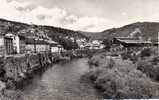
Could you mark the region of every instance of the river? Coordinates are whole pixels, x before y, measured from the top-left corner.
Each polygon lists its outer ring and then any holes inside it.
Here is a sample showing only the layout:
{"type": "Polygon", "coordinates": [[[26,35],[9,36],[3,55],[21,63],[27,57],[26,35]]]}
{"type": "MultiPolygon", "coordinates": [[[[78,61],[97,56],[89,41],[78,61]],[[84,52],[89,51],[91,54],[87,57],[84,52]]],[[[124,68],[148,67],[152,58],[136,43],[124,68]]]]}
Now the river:
{"type": "Polygon", "coordinates": [[[25,96],[29,97],[30,99],[31,100],[94,100],[101,99],[101,97],[94,87],[88,82],[84,80],[81,79],[81,76],[85,74],[85,73],[89,71],[89,66],[87,63],[88,59],[86,58],[82,58],[80,59],[75,59],[67,63],[54,64],[54,65],[46,70],[46,71],[39,75],[39,74],[35,76],[34,77],[30,82],[27,82],[27,85],[22,88],[21,90],[25,96]]]}

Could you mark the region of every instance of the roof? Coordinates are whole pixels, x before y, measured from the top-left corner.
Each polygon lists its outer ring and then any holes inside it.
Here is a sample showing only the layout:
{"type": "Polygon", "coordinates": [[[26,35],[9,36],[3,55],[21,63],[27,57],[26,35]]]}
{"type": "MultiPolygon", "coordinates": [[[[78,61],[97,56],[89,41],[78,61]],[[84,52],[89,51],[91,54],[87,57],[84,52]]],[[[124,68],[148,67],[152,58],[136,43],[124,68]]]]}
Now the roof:
{"type": "Polygon", "coordinates": [[[50,43],[45,42],[47,41],[41,40],[36,40],[29,38],[31,39],[26,39],[26,44],[35,44],[48,45],[50,43]]]}
{"type": "Polygon", "coordinates": [[[115,37],[116,39],[125,40],[138,40],[138,38],[126,37],[115,37]]]}
{"type": "Polygon", "coordinates": [[[131,44],[151,44],[153,42],[141,40],[136,38],[122,37],[116,37],[117,40],[124,43],[131,44]]]}
{"type": "Polygon", "coordinates": [[[154,44],[159,45],[159,42],[155,42],[154,44]]]}
{"type": "Polygon", "coordinates": [[[24,40],[25,39],[27,38],[23,35],[19,34],[18,33],[19,38],[24,40]]]}
{"type": "Polygon", "coordinates": [[[45,40],[47,43],[52,44],[59,44],[57,42],[50,40],[45,40]]]}
{"type": "Polygon", "coordinates": [[[19,38],[24,39],[25,39],[25,36],[21,34],[17,34],[8,33],[4,34],[0,34],[0,36],[2,36],[6,38],[12,38],[16,36],[19,36],[19,38]]]}
{"type": "Polygon", "coordinates": [[[138,44],[143,43],[152,43],[149,41],[137,40],[118,40],[121,42],[128,43],[132,44],[130,43],[137,43],[135,44],[140,43],[138,44]]]}
{"type": "Polygon", "coordinates": [[[58,43],[54,41],[42,40],[35,40],[31,38],[27,39],[29,38],[26,39],[26,44],[34,44],[47,45],[55,46],[62,47],[62,46],[58,44],[58,43]]]}
{"type": "Polygon", "coordinates": [[[11,33],[9,33],[4,35],[7,37],[14,37],[15,35],[11,33]]]}

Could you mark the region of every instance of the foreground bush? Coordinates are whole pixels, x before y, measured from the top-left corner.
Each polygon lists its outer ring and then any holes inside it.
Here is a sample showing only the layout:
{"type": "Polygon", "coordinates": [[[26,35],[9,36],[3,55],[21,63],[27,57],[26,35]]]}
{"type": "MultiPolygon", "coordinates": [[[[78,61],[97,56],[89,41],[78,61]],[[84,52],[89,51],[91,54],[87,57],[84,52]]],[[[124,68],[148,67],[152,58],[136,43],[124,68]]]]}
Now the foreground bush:
{"type": "Polygon", "coordinates": [[[114,97],[112,98],[150,98],[154,97],[154,98],[158,96],[158,92],[159,86],[158,84],[152,82],[150,79],[146,78],[144,74],[136,70],[125,73],[119,70],[115,69],[109,69],[111,70],[106,70],[99,74],[99,75],[95,81],[96,86],[101,89],[102,89],[106,97],[110,98],[114,97]]]}
{"type": "Polygon", "coordinates": [[[147,75],[149,77],[154,80],[159,81],[159,65],[158,64],[159,60],[157,56],[153,56],[155,57],[151,57],[144,59],[141,60],[136,63],[137,69],[141,71],[147,75]]]}
{"type": "MultiPolygon", "coordinates": [[[[88,77],[92,80],[96,87],[102,91],[103,91],[104,94],[106,98],[116,98],[120,99],[127,98],[158,98],[159,96],[159,84],[156,82],[151,82],[153,81],[142,72],[135,67],[130,61],[126,61],[113,59],[113,63],[115,62],[116,63],[112,65],[112,64],[105,63],[105,67],[99,60],[100,63],[97,64],[99,64],[98,67],[96,67],[88,73],[87,72],[87,77],[88,77]],[[101,67],[100,64],[102,64],[102,65],[101,67]]],[[[94,58],[96,61],[97,63],[99,59],[100,60],[98,56],[98,60],[94,58]]],[[[104,59],[106,60],[105,62],[109,59],[104,59]]],[[[111,61],[110,59],[109,61],[111,61]]]]}
{"type": "Polygon", "coordinates": [[[14,91],[16,90],[5,90],[4,93],[0,93],[0,100],[34,100],[29,97],[27,96],[23,96],[25,95],[20,91],[16,91],[18,90],[14,91]]]}
{"type": "Polygon", "coordinates": [[[150,56],[154,53],[153,52],[152,49],[148,48],[146,48],[142,50],[141,53],[141,57],[150,56]]]}
{"type": "Polygon", "coordinates": [[[94,67],[102,67],[107,65],[111,66],[115,63],[114,62],[111,58],[110,56],[106,56],[106,54],[102,53],[102,54],[94,56],[91,58],[90,59],[88,62],[92,69],[92,65],[94,67]]]}

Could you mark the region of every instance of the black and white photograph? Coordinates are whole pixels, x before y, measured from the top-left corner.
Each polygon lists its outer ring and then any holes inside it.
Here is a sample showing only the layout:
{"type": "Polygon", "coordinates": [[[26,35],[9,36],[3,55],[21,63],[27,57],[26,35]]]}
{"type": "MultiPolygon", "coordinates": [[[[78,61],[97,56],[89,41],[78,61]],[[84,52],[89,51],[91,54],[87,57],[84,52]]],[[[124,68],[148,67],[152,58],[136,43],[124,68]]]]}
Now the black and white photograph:
{"type": "Polygon", "coordinates": [[[115,100],[122,99],[126,100],[131,99],[159,99],[159,0],[0,0],[0,100],[115,100]]]}

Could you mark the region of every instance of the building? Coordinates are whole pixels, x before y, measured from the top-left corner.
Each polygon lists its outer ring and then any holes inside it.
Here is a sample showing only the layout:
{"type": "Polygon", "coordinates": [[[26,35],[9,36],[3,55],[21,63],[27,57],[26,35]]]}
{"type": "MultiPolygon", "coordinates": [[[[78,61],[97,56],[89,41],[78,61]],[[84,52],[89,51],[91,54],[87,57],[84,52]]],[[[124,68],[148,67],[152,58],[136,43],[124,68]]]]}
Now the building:
{"type": "Polygon", "coordinates": [[[138,51],[144,47],[148,47],[153,45],[154,44],[150,41],[146,41],[142,39],[137,38],[125,37],[116,37],[112,40],[112,44],[110,50],[112,52],[127,52],[128,50],[131,51],[138,51]]]}
{"type": "Polygon", "coordinates": [[[98,40],[94,40],[89,42],[85,45],[85,47],[83,48],[90,49],[102,49],[106,46],[105,45],[101,43],[103,42],[98,40]]]}
{"type": "Polygon", "coordinates": [[[94,43],[90,42],[91,43],[87,43],[84,48],[87,49],[103,49],[105,46],[103,44],[97,43],[98,44],[94,43]]]}
{"type": "Polygon", "coordinates": [[[77,39],[76,42],[78,45],[80,49],[84,49],[84,48],[87,43],[86,39],[84,38],[79,38],[81,39],[77,39]]]}
{"type": "Polygon", "coordinates": [[[42,39],[37,40],[29,38],[30,39],[26,39],[26,48],[27,52],[31,53],[35,52],[33,53],[45,52],[49,52],[50,50],[50,44],[42,39]]]}
{"type": "Polygon", "coordinates": [[[92,44],[96,45],[100,45],[102,43],[98,40],[94,40],[93,39],[92,44]]]}
{"type": "Polygon", "coordinates": [[[49,42],[50,47],[50,51],[53,53],[59,53],[63,50],[64,50],[62,46],[56,42],[51,40],[47,40],[48,44],[49,42]]]}
{"type": "Polygon", "coordinates": [[[136,38],[122,37],[117,37],[113,39],[113,44],[116,44],[121,45],[125,47],[139,47],[148,46],[152,45],[152,42],[148,41],[145,41],[141,39],[136,38]]]}
{"type": "Polygon", "coordinates": [[[19,53],[17,54],[21,53],[19,54],[25,53],[25,37],[23,35],[17,34],[16,35],[11,33],[7,33],[9,34],[5,34],[5,37],[7,37],[11,39],[12,39],[13,47],[13,53],[15,54],[19,53]]]}
{"type": "Polygon", "coordinates": [[[0,55],[9,55],[14,53],[13,46],[13,39],[9,36],[2,34],[0,34],[0,55]]]}
{"type": "Polygon", "coordinates": [[[57,45],[51,45],[51,52],[53,53],[57,53],[55,52],[59,53],[65,49],[60,45],[59,44],[57,45]]]}
{"type": "Polygon", "coordinates": [[[14,51],[19,54],[19,53],[22,54],[26,52],[26,43],[25,42],[26,38],[24,36],[20,35],[15,35],[13,39],[13,43],[14,51]]]}
{"type": "Polygon", "coordinates": [[[152,45],[157,46],[158,46],[159,49],[159,42],[156,42],[152,45]]]}

